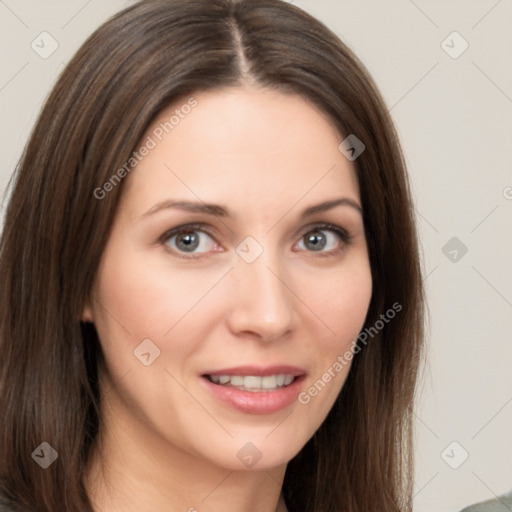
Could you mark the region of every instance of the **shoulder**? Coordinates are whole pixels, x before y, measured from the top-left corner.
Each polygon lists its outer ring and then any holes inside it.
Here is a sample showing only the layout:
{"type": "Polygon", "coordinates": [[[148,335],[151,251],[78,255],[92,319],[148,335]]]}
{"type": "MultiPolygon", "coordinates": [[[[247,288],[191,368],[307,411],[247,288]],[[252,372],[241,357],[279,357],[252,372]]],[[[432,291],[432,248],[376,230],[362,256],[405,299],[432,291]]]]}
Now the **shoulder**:
{"type": "Polygon", "coordinates": [[[463,509],[461,512],[510,512],[512,509],[512,493],[501,496],[497,498],[483,502],[472,505],[463,509]]]}

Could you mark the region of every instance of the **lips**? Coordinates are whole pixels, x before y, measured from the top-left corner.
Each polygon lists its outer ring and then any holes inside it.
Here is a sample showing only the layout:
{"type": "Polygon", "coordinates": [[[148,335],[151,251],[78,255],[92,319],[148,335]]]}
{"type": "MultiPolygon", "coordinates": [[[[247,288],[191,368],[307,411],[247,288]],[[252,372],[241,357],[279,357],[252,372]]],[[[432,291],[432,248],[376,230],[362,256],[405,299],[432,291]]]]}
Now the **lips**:
{"type": "Polygon", "coordinates": [[[258,414],[267,414],[276,412],[292,404],[297,397],[306,374],[305,370],[297,367],[286,365],[276,365],[267,367],[251,366],[242,366],[209,371],[201,375],[202,381],[214,396],[224,404],[245,413],[258,414]]]}

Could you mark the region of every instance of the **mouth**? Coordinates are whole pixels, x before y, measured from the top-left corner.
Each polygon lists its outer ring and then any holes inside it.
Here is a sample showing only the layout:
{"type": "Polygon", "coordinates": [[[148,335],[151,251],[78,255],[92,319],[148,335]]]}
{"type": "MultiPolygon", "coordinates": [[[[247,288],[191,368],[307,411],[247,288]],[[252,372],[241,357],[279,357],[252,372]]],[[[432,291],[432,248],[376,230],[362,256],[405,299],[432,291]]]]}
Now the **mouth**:
{"type": "Polygon", "coordinates": [[[306,372],[299,368],[285,365],[266,367],[247,366],[211,371],[201,375],[202,380],[206,387],[215,398],[225,405],[244,413],[255,414],[271,414],[293,405],[301,389],[306,378],[306,372]]]}

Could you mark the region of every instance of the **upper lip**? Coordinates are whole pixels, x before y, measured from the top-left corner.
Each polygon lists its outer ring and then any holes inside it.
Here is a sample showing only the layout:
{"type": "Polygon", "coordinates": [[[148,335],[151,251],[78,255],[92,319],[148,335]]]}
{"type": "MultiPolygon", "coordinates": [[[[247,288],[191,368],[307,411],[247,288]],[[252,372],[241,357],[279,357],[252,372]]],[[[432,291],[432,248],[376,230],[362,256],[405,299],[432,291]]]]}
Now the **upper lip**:
{"type": "Polygon", "coordinates": [[[295,366],[285,365],[261,366],[247,365],[249,366],[240,366],[204,372],[203,375],[212,375],[217,376],[224,375],[235,376],[233,375],[242,376],[265,376],[281,374],[300,376],[306,374],[305,370],[295,366]]]}

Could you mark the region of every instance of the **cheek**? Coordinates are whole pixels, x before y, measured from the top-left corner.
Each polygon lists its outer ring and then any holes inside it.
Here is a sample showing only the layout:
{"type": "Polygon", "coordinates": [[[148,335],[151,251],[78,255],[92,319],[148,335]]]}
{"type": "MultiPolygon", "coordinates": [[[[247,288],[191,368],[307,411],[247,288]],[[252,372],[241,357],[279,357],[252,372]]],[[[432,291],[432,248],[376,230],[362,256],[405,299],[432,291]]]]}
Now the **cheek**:
{"type": "Polygon", "coordinates": [[[326,350],[340,350],[356,339],[364,324],[372,294],[372,284],[371,273],[369,265],[365,260],[361,260],[355,265],[345,266],[337,273],[336,278],[332,278],[332,273],[321,276],[310,287],[315,290],[312,301],[311,309],[315,311],[319,320],[325,327],[322,332],[326,332],[326,336],[322,338],[326,350]]]}
{"type": "Polygon", "coordinates": [[[134,348],[147,337],[163,348],[172,339],[174,349],[192,351],[193,345],[190,341],[190,335],[182,331],[186,326],[193,327],[197,324],[198,315],[204,319],[210,309],[205,309],[205,304],[210,304],[208,293],[215,285],[224,272],[208,270],[181,270],[170,266],[164,257],[150,257],[146,254],[132,250],[121,251],[119,246],[107,253],[98,273],[97,297],[101,307],[97,308],[99,315],[97,325],[103,343],[119,345],[129,343],[134,348]]]}
{"type": "Polygon", "coordinates": [[[366,259],[362,257],[353,263],[342,266],[336,271],[317,275],[315,281],[303,282],[303,286],[316,290],[310,297],[310,307],[315,313],[315,324],[312,328],[316,334],[310,337],[314,344],[308,348],[313,355],[311,374],[305,384],[304,390],[298,395],[299,412],[305,415],[304,427],[306,437],[312,436],[329,413],[345,382],[351,367],[353,345],[364,324],[372,293],[372,283],[370,267],[366,259]]]}
{"type": "Polygon", "coordinates": [[[165,329],[166,325],[170,327],[174,315],[172,313],[179,304],[177,295],[173,289],[163,284],[147,266],[136,265],[130,258],[109,260],[99,275],[98,284],[98,297],[105,314],[101,315],[105,323],[111,325],[118,323],[126,332],[131,333],[135,336],[154,337],[159,337],[165,329]],[[112,260],[119,263],[111,264],[112,260]]]}

